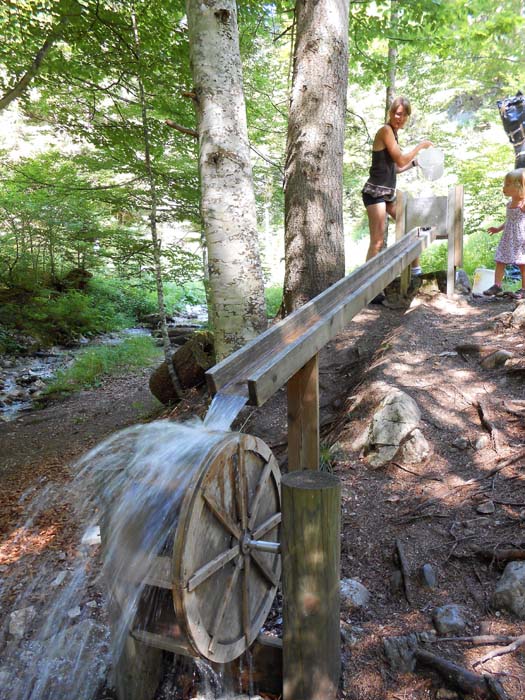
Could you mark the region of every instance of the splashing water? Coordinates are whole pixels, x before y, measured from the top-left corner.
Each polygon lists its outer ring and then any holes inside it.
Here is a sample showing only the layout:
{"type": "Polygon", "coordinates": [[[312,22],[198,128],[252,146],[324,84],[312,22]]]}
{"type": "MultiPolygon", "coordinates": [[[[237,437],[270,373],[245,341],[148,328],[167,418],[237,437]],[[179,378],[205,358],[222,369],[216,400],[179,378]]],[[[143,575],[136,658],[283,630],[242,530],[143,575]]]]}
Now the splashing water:
{"type": "Polygon", "coordinates": [[[182,498],[203,458],[215,444],[224,438],[225,432],[246,401],[240,396],[225,405],[217,396],[217,401],[204,422],[178,424],[165,420],[132,427],[116,434],[88,453],[76,466],[76,474],[67,486],[52,484],[32,500],[26,494],[26,510],[31,514],[9,539],[6,559],[0,554],[0,572],[8,571],[0,584],[0,610],[3,616],[0,631],[0,700],[93,700],[104,684],[110,666],[120,655],[134,621],[138,605],[145,587],[144,581],[155,560],[172,542],[182,498]],[[75,551],[57,555],[65,566],[57,575],[56,552],[52,555],[54,533],[43,530],[41,524],[47,514],[60,512],[64,505],[73,510],[80,535],[75,551]],[[34,557],[35,532],[39,537],[41,552],[34,557]],[[100,524],[102,547],[97,547],[97,528],[100,524]],[[109,633],[108,608],[111,612],[111,641],[109,633]],[[30,575],[21,572],[25,564],[30,567],[30,575]],[[102,593],[106,590],[107,605],[102,593]]]}

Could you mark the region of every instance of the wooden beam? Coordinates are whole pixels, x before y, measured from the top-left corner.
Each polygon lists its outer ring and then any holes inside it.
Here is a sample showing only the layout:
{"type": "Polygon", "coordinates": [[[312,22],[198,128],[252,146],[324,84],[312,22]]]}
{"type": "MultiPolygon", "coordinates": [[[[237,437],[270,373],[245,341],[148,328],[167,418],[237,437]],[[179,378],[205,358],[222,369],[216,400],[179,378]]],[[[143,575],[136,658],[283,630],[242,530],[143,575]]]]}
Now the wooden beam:
{"type": "Polygon", "coordinates": [[[283,700],[335,700],[341,671],[340,636],[340,509],[341,487],[339,478],[326,472],[308,470],[291,472],[283,476],[281,483],[282,511],[283,615],[283,700]]]}
{"type": "Polygon", "coordinates": [[[288,408],[288,470],[290,471],[319,468],[319,374],[318,355],[316,355],[304,365],[287,383],[288,408]]]}
{"type": "Polygon", "coordinates": [[[297,372],[389,283],[434,240],[434,232],[414,229],[391,247],[383,251],[351,274],[336,283],[306,304],[206,372],[210,394],[221,392],[248,395],[250,404],[261,406],[297,372]]]}
{"type": "MultiPolygon", "coordinates": [[[[396,241],[400,240],[405,235],[406,225],[406,196],[402,191],[398,190],[396,192],[396,223],[395,230],[396,236],[396,241]]],[[[409,284],[410,286],[411,273],[410,264],[402,272],[400,278],[400,295],[405,296],[407,295],[409,284]]]]}

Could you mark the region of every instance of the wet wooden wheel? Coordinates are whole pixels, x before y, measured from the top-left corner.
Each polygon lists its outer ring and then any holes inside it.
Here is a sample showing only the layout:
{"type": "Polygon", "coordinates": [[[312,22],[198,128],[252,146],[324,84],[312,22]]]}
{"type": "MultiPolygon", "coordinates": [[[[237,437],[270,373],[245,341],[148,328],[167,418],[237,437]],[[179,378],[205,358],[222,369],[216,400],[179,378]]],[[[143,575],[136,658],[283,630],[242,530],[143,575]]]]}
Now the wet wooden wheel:
{"type": "Polygon", "coordinates": [[[177,622],[183,630],[188,645],[197,654],[222,664],[240,656],[256,638],[270,610],[280,578],[281,568],[280,555],[274,551],[262,551],[257,541],[278,543],[280,531],[280,470],[270,449],[261,439],[243,434],[230,434],[210,451],[204,460],[196,478],[184,497],[174,540],[172,566],[173,597],[177,622]]]}

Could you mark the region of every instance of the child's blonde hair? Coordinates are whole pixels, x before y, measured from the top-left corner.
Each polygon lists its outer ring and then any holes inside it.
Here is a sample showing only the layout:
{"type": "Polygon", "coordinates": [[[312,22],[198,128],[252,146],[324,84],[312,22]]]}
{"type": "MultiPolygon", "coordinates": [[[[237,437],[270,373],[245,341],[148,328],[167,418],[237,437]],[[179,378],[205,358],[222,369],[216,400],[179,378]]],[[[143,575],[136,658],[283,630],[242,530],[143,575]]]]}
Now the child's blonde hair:
{"type": "Polygon", "coordinates": [[[505,177],[505,181],[509,183],[514,185],[520,191],[522,195],[525,195],[525,168],[519,168],[511,171],[507,173],[505,177]]]}

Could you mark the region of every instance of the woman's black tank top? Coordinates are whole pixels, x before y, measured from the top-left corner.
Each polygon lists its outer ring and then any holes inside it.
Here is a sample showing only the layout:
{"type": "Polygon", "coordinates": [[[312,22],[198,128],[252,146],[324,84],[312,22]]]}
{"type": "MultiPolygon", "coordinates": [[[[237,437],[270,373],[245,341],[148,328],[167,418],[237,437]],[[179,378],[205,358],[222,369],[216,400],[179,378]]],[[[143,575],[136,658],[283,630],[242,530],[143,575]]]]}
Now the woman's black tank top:
{"type": "MultiPolygon", "coordinates": [[[[396,166],[388,150],[385,148],[378,151],[372,151],[372,162],[369,174],[368,182],[372,184],[384,186],[395,190],[396,184],[396,166]]],[[[397,143],[397,133],[393,130],[394,136],[397,143]]]]}

